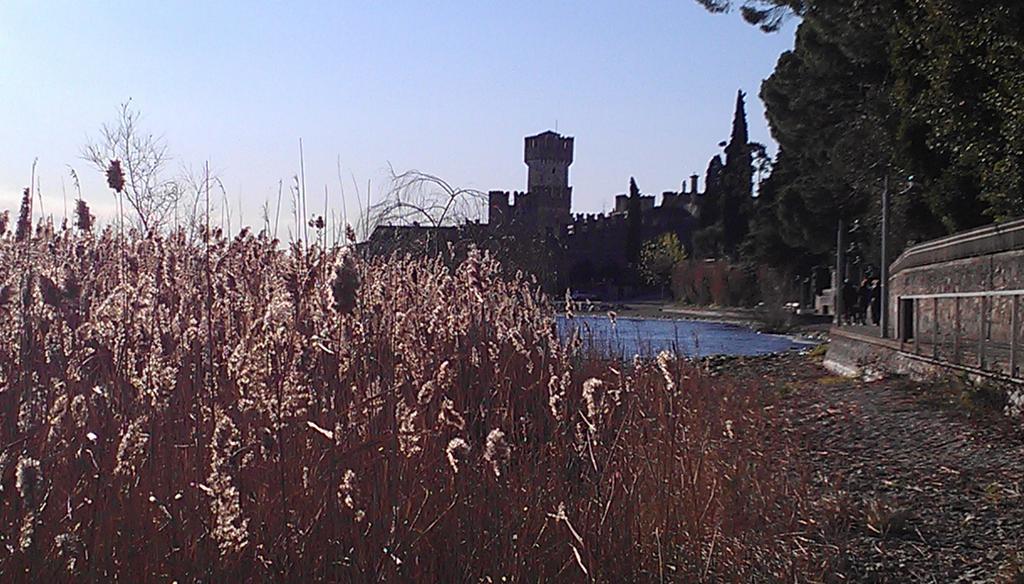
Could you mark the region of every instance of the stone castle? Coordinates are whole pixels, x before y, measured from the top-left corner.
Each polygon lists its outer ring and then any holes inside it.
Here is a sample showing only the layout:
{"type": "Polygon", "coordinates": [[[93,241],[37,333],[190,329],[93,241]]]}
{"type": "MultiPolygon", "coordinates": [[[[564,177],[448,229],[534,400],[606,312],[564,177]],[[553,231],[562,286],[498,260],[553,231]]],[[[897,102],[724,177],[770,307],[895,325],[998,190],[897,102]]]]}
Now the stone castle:
{"type": "Polygon", "coordinates": [[[689,251],[692,247],[692,237],[697,226],[704,195],[698,191],[698,175],[682,183],[680,192],[669,191],[662,193],[661,205],[657,204],[655,196],[637,193],[616,195],[614,210],[607,214],[573,214],[569,171],[574,155],[574,138],[547,131],[525,138],[524,161],[528,168],[526,192],[492,191],[488,193],[487,222],[446,227],[404,226],[382,226],[375,229],[368,243],[373,252],[388,252],[396,249],[421,250],[468,240],[517,260],[517,255],[527,258],[525,268],[538,274],[548,287],[580,289],[622,285],[626,283],[630,262],[628,243],[631,231],[643,242],[673,232],[689,251]]]}

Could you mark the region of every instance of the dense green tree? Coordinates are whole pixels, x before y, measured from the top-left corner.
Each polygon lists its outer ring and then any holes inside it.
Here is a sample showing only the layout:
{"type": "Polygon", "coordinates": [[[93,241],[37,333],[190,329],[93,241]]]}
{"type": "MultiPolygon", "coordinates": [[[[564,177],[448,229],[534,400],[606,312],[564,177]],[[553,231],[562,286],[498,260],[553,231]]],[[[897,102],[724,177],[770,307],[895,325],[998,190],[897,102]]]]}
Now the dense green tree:
{"type": "Polygon", "coordinates": [[[1018,0],[961,1],[948,0],[696,0],[714,13],[739,8],[746,20],[772,32],[793,14],[800,18],[793,50],[784,53],[761,91],[772,133],[780,148],[771,179],[761,189],[769,198],[757,203],[750,236],[741,249],[767,262],[786,262],[786,250],[810,259],[828,254],[834,248],[836,224],[841,217],[853,230],[854,246],[870,256],[878,233],[879,196],[885,176],[899,196],[894,199],[894,233],[903,241],[927,238],[1024,213],[1024,67],[1024,4],[1018,0]],[[916,188],[904,188],[912,174],[916,188]]]}
{"type": "Polygon", "coordinates": [[[695,0],[712,12],[718,13],[730,11],[734,6],[738,6],[745,20],[760,27],[766,32],[775,32],[787,18],[794,14],[802,14],[810,2],[803,0],[745,0],[741,2],[735,2],[731,0],[695,0]]]}
{"type": "Polygon", "coordinates": [[[823,259],[823,255],[809,253],[788,243],[778,228],[779,204],[778,190],[790,183],[794,172],[793,165],[784,163],[784,155],[780,152],[775,170],[760,183],[750,222],[750,232],[741,249],[741,257],[760,264],[765,264],[781,268],[786,272],[805,272],[823,259]]]}
{"type": "Polygon", "coordinates": [[[646,284],[663,290],[667,288],[671,280],[672,272],[676,264],[686,259],[684,247],[675,233],[667,232],[658,237],[645,242],[641,250],[640,263],[640,275],[646,284]]]}
{"type": "Polygon", "coordinates": [[[772,75],[763,84],[761,94],[771,129],[784,155],[776,165],[776,171],[783,171],[788,180],[777,185],[775,207],[781,238],[789,245],[813,255],[828,251],[834,244],[836,227],[840,218],[849,223],[872,210],[886,172],[904,173],[897,168],[891,136],[892,114],[884,93],[889,72],[886,56],[886,0],[873,3],[848,3],[837,0],[820,0],[807,10],[797,31],[794,49],[782,55],[772,75]]]}
{"type": "MultiPolygon", "coordinates": [[[[770,126],[782,154],[776,162],[775,171],[786,180],[774,180],[769,191],[774,200],[759,211],[775,221],[761,217],[757,230],[759,239],[768,237],[785,248],[800,250],[809,257],[820,256],[834,247],[836,226],[841,218],[851,225],[860,217],[877,212],[877,201],[885,174],[906,175],[897,160],[894,139],[896,123],[888,98],[890,72],[888,57],[890,11],[897,0],[870,2],[818,0],[795,7],[803,18],[796,34],[794,49],[782,55],[773,74],[763,84],[761,92],[770,126]],[[769,234],[774,225],[777,233],[769,234]]],[[[927,216],[920,219],[926,226],[935,222],[927,216]]],[[[771,5],[794,8],[790,3],[778,2],[771,5]]]]}
{"type": "Polygon", "coordinates": [[[991,0],[984,2],[964,2],[960,0],[908,0],[894,21],[891,59],[894,78],[892,99],[901,112],[899,135],[904,149],[902,153],[914,173],[925,186],[927,201],[948,230],[959,230],[986,222],[1024,215],[1024,3],[1017,0],[991,0]]]}

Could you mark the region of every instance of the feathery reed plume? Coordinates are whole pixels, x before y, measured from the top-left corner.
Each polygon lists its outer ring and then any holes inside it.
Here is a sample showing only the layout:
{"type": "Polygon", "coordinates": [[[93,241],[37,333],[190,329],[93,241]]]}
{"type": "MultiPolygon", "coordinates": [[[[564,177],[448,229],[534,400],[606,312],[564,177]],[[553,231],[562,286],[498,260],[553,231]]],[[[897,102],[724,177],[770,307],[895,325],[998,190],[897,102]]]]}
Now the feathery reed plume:
{"type": "Polygon", "coordinates": [[[599,426],[600,419],[604,412],[604,384],[600,379],[594,378],[589,378],[583,384],[582,393],[587,409],[587,418],[593,428],[599,426]]]}
{"type": "Polygon", "coordinates": [[[76,201],[75,212],[75,227],[84,232],[91,232],[95,219],[95,218],[91,213],[88,204],[83,199],[79,199],[76,201]]]}
{"type": "Polygon", "coordinates": [[[550,379],[548,385],[549,396],[548,401],[548,407],[552,417],[557,421],[564,421],[566,412],[566,391],[568,387],[570,379],[570,375],[568,370],[561,375],[553,375],[550,379]]]}
{"type": "Polygon", "coordinates": [[[125,183],[125,179],[120,160],[110,160],[106,173],[108,187],[119,194],[123,192],[125,183]]]}
{"type": "Polygon", "coordinates": [[[446,448],[446,455],[450,465],[454,472],[458,474],[460,467],[460,463],[464,462],[470,451],[470,446],[462,437],[457,437],[450,440],[446,448]]]}
{"type": "Polygon", "coordinates": [[[43,483],[43,477],[39,461],[30,457],[23,457],[18,460],[15,473],[16,488],[26,507],[33,509],[39,506],[42,502],[44,486],[43,483]]]}
{"type": "Polygon", "coordinates": [[[420,443],[420,433],[416,426],[419,416],[419,412],[412,407],[406,405],[404,401],[399,401],[396,407],[396,415],[398,422],[398,435],[400,451],[407,457],[411,457],[419,454],[422,450],[420,443]]]}
{"type": "Polygon", "coordinates": [[[217,410],[214,414],[216,422],[211,448],[210,473],[208,479],[211,500],[210,507],[215,523],[212,533],[219,546],[221,555],[237,554],[248,545],[248,519],[243,517],[239,493],[230,472],[236,467],[233,457],[240,444],[238,431],[232,420],[222,410],[217,410]]]}
{"type": "Polygon", "coordinates": [[[447,426],[459,430],[464,430],[466,425],[463,416],[455,409],[453,401],[447,397],[442,399],[441,405],[438,416],[438,423],[442,426],[447,426]]]}
{"type": "Polygon", "coordinates": [[[32,226],[32,200],[30,188],[24,188],[18,220],[16,226],[15,240],[19,242],[27,240],[31,236],[32,226]]]}
{"type": "Polygon", "coordinates": [[[53,403],[50,407],[48,418],[49,429],[46,441],[48,445],[53,445],[60,439],[64,432],[64,422],[67,417],[69,401],[66,394],[61,394],[53,403]]]}
{"type": "Polygon", "coordinates": [[[124,476],[137,475],[144,460],[149,435],[142,429],[148,420],[143,416],[131,422],[122,435],[118,446],[114,471],[115,475],[124,476]]]}
{"type": "Polygon", "coordinates": [[[365,511],[357,507],[357,499],[359,496],[356,473],[351,469],[347,469],[343,474],[342,480],[338,488],[338,495],[343,505],[354,512],[354,518],[358,523],[365,519],[365,511]]]}
{"type": "Polygon", "coordinates": [[[490,463],[492,470],[496,477],[501,477],[503,469],[507,468],[510,458],[511,450],[505,439],[505,433],[501,430],[495,427],[487,436],[485,444],[484,460],[490,463]]]}
{"type": "Polygon", "coordinates": [[[61,533],[54,538],[55,547],[57,551],[57,555],[63,560],[65,568],[68,574],[74,574],[75,570],[79,563],[84,561],[85,550],[84,545],[80,537],[73,533],[61,533]]]}
{"type": "Polygon", "coordinates": [[[667,350],[663,350],[657,355],[656,360],[657,366],[665,382],[667,391],[672,392],[676,389],[676,384],[671,369],[671,364],[673,360],[673,355],[667,350]]]}
{"type": "Polygon", "coordinates": [[[37,525],[39,519],[38,514],[44,500],[44,492],[43,477],[38,460],[28,457],[21,457],[18,462],[15,472],[16,488],[25,506],[26,511],[19,534],[19,548],[23,551],[27,550],[32,546],[37,525]]]}
{"type": "Polygon", "coordinates": [[[454,373],[452,369],[451,360],[445,359],[440,365],[437,370],[435,377],[435,381],[439,390],[445,392],[452,389],[454,382],[454,373]]]}
{"type": "Polygon", "coordinates": [[[81,429],[85,427],[88,417],[88,406],[86,397],[81,394],[77,394],[72,398],[70,406],[70,411],[72,419],[74,422],[76,429],[81,429]]]}
{"type": "Polygon", "coordinates": [[[421,387],[417,395],[417,402],[421,405],[427,405],[431,403],[437,390],[437,385],[434,380],[427,380],[421,387]]]}
{"type": "Polygon", "coordinates": [[[360,277],[353,253],[346,247],[335,266],[333,279],[331,285],[334,307],[339,313],[346,314],[354,309],[356,302],[356,293],[360,285],[360,277]]]}
{"type": "Polygon", "coordinates": [[[20,550],[24,552],[30,549],[34,543],[34,539],[38,518],[36,510],[32,509],[27,511],[23,519],[21,527],[19,531],[18,545],[20,550]]]}

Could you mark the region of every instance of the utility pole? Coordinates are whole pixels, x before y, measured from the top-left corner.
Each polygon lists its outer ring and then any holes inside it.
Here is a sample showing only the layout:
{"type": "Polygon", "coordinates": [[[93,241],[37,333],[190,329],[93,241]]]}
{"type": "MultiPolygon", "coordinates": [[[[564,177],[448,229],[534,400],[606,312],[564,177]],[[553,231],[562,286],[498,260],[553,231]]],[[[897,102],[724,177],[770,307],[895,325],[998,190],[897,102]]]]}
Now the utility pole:
{"type": "Polygon", "coordinates": [[[880,312],[879,317],[880,335],[883,339],[889,337],[889,303],[888,299],[889,287],[889,260],[888,253],[890,197],[889,188],[889,178],[886,174],[882,196],[881,243],[880,274],[880,312]]]}
{"type": "Polygon", "coordinates": [[[838,221],[837,232],[837,243],[835,277],[835,285],[833,286],[834,300],[833,304],[835,309],[834,320],[834,324],[838,326],[842,325],[842,318],[845,311],[845,304],[843,296],[845,280],[845,222],[841,217],[838,221]]]}

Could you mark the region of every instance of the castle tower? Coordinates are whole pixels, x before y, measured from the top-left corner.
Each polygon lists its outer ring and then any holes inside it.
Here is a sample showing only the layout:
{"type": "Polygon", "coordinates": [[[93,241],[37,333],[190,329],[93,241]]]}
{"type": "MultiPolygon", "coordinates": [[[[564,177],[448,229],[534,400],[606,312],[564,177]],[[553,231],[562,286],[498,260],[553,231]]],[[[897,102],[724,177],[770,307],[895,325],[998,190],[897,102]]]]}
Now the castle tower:
{"type": "Polygon", "coordinates": [[[568,188],[568,169],[573,161],[573,149],[574,137],[564,137],[552,131],[547,131],[537,135],[525,138],[525,153],[524,160],[528,167],[528,191],[532,192],[535,188],[545,187],[568,188]]]}
{"type": "Polygon", "coordinates": [[[573,160],[574,137],[564,137],[550,130],[525,139],[524,160],[528,167],[527,187],[535,228],[558,232],[571,222],[571,190],[568,172],[573,160]]]}

